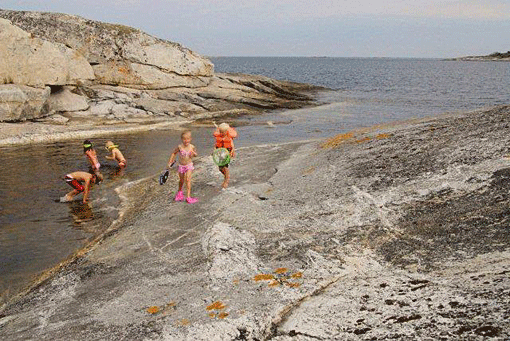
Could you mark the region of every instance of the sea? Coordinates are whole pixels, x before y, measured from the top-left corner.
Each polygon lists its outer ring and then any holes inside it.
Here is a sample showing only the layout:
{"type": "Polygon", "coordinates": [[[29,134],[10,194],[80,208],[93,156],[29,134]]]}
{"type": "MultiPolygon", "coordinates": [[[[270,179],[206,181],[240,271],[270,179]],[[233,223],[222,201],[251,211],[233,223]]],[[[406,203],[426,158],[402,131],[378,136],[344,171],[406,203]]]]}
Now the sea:
{"type": "MultiPolygon", "coordinates": [[[[235,121],[239,135],[236,146],[247,147],[252,145],[327,138],[353,129],[387,122],[481,109],[510,103],[510,63],[489,61],[480,62],[427,59],[298,57],[212,57],[216,72],[254,74],[284,80],[313,84],[325,88],[314,95],[321,105],[306,109],[273,111],[260,115],[244,116],[235,121]]],[[[115,189],[138,180],[152,177],[156,179],[165,166],[172,149],[179,141],[179,132],[175,130],[157,130],[139,133],[93,138],[106,180],[93,190],[91,204],[83,205],[79,201],[63,204],[57,200],[71,189],[62,179],[65,174],[77,170],[86,170],[88,165],[83,154],[81,139],[47,144],[0,147],[0,170],[0,306],[29,286],[44,272],[54,267],[103,233],[118,219],[121,200],[115,189]],[[112,138],[126,156],[128,167],[120,173],[111,162],[105,160],[104,142],[112,138]]],[[[193,127],[193,142],[204,156],[213,144],[211,127],[193,127]]]]}

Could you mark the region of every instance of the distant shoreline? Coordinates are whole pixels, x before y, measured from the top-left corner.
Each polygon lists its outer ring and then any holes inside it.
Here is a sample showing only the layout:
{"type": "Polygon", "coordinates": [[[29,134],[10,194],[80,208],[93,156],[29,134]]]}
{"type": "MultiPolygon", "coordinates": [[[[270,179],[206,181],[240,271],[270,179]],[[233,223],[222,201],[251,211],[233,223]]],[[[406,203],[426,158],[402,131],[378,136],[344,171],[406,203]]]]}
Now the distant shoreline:
{"type": "Polygon", "coordinates": [[[449,59],[447,60],[460,61],[510,61],[510,51],[508,51],[503,53],[499,52],[496,52],[489,55],[483,56],[468,56],[460,57],[449,59]]]}

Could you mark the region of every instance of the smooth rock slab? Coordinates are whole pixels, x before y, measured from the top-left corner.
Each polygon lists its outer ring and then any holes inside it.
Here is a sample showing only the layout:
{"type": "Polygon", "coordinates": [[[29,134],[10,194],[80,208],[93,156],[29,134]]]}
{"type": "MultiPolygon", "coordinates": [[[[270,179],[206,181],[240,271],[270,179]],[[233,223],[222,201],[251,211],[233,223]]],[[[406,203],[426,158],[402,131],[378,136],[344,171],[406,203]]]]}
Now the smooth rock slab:
{"type": "Polygon", "coordinates": [[[37,38],[33,38],[29,33],[11,24],[8,20],[0,19],[0,83],[6,84],[11,83],[35,86],[76,84],[81,81],[94,79],[93,71],[90,65],[84,57],[78,52],[67,47],[62,44],[54,44],[45,40],[37,38]]]}
{"type": "Polygon", "coordinates": [[[35,88],[27,86],[10,84],[2,85],[0,83],[0,122],[6,122],[19,121],[41,117],[48,113],[48,109],[45,103],[50,95],[50,87],[40,88],[35,88]]]}
{"type": "Polygon", "coordinates": [[[89,109],[89,105],[86,98],[77,94],[72,93],[69,89],[65,88],[60,91],[51,95],[48,100],[48,105],[50,110],[61,112],[81,111],[89,109]]]}
{"type": "Polygon", "coordinates": [[[138,30],[127,26],[104,23],[66,14],[0,10],[0,17],[9,19],[16,25],[29,32],[36,37],[64,45],[72,48],[85,56],[88,61],[93,65],[96,78],[103,84],[124,85],[136,85],[141,87],[158,89],[179,86],[193,87],[203,86],[214,73],[214,66],[209,60],[190,50],[185,48],[178,44],[154,37],[138,30]]]}

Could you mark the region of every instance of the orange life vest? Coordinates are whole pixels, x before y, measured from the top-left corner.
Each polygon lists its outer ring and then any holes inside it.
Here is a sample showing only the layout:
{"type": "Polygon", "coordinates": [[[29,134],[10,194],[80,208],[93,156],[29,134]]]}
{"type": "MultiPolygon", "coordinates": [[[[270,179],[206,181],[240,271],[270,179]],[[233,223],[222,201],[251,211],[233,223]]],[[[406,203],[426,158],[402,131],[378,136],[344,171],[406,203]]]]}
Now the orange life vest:
{"type": "Polygon", "coordinates": [[[222,135],[219,130],[217,128],[213,135],[215,136],[216,140],[216,148],[233,148],[233,139],[237,137],[237,133],[234,128],[230,127],[225,135],[222,135]]]}

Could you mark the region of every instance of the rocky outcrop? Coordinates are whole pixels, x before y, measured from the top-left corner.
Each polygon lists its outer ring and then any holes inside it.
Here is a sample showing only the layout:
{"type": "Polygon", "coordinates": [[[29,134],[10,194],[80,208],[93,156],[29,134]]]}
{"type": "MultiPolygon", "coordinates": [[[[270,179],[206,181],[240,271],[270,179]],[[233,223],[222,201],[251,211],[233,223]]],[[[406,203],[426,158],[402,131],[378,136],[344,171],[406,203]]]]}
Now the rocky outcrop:
{"type": "Polygon", "coordinates": [[[40,87],[47,85],[58,85],[77,84],[78,81],[94,79],[93,70],[85,58],[74,50],[67,47],[62,44],[55,44],[39,38],[33,38],[30,34],[11,24],[8,20],[0,19],[0,84],[5,84],[9,83],[40,87]]]}
{"type": "MultiPolygon", "coordinates": [[[[97,124],[111,124],[122,123],[135,119],[149,123],[154,121],[204,118],[228,114],[253,112],[281,108],[297,108],[313,104],[313,99],[303,93],[315,89],[311,86],[287,82],[281,82],[265,77],[242,75],[215,74],[213,65],[209,60],[178,44],[153,37],[136,29],[120,25],[103,23],[65,14],[0,10],[0,61],[0,82],[26,86],[51,86],[52,90],[48,105],[50,110],[19,117],[13,113],[4,114],[0,122],[7,117],[12,121],[41,117],[49,113],[64,115],[68,119],[51,121],[71,126],[76,120],[83,121],[84,117],[97,124]],[[62,86],[72,85],[63,92],[62,86]],[[69,100],[73,96],[77,101],[69,100]]],[[[12,106],[4,105],[5,111],[12,106]]]]}
{"type": "Polygon", "coordinates": [[[103,23],[65,14],[0,10],[0,16],[10,20],[16,25],[37,37],[56,43],[63,44],[83,54],[94,68],[96,79],[103,84],[130,86],[136,86],[148,89],[156,89],[177,86],[193,87],[206,85],[207,78],[213,75],[213,66],[211,62],[192,51],[177,44],[153,37],[136,29],[126,26],[103,23]]]}
{"type": "Polygon", "coordinates": [[[69,88],[64,88],[59,91],[51,95],[48,101],[48,106],[50,111],[60,112],[67,111],[82,111],[86,110],[90,107],[85,97],[71,92],[69,88]]]}
{"type": "Polygon", "coordinates": [[[221,192],[210,185],[220,186],[220,175],[211,158],[203,157],[197,165],[193,192],[201,199],[195,206],[169,203],[167,187],[158,184],[154,176],[119,188],[125,197],[124,205],[138,208],[127,214],[98,244],[20,300],[0,310],[0,327],[6,340],[126,339],[131,340],[264,340],[283,341],[316,340],[510,340],[510,209],[510,164],[508,158],[510,106],[502,106],[487,110],[363,128],[322,141],[240,148],[231,169],[231,187],[221,192]]]}
{"type": "Polygon", "coordinates": [[[77,85],[85,81],[94,79],[93,69],[85,58],[75,51],[61,44],[55,44],[39,38],[35,38],[29,33],[11,24],[8,20],[0,19],[0,122],[7,121],[20,121],[42,117],[52,112],[48,103],[51,92],[49,86],[77,85]]]}
{"type": "Polygon", "coordinates": [[[6,84],[4,85],[0,85],[0,122],[5,121],[16,121],[37,118],[46,115],[49,111],[46,103],[50,95],[50,87],[36,88],[20,85],[6,84]]]}
{"type": "Polygon", "coordinates": [[[489,55],[483,56],[470,56],[458,57],[451,60],[462,61],[510,61],[510,51],[506,51],[508,52],[495,52],[489,55]]]}

